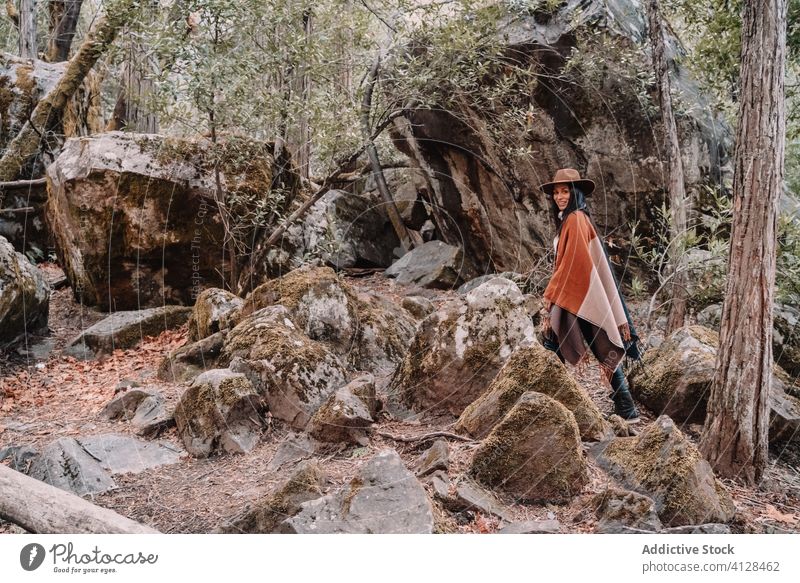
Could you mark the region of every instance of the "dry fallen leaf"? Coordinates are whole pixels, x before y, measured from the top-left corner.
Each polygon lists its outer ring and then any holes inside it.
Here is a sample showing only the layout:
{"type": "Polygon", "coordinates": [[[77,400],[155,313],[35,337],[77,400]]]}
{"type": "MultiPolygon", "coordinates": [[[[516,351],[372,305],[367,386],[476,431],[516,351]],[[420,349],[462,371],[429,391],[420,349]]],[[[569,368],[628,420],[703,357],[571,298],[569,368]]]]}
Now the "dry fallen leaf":
{"type": "Polygon", "coordinates": [[[771,504],[767,504],[765,510],[766,508],[766,518],[779,522],[790,524],[795,524],[798,520],[798,515],[796,514],[783,513],[771,504]]]}

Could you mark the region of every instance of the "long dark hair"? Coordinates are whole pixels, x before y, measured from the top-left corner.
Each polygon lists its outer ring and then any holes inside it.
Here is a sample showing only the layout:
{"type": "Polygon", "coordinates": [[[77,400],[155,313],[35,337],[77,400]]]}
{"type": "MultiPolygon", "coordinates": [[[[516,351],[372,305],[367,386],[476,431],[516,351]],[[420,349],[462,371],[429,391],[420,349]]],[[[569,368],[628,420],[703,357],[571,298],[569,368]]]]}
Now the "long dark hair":
{"type": "Polygon", "coordinates": [[[570,196],[569,201],[560,219],[558,215],[560,211],[552,195],[550,196],[552,213],[555,221],[558,236],[567,217],[573,212],[580,210],[586,214],[600,242],[619,295],[631,334],[631,340],[624,343],[626,356],[637,360],[641,359],[643,348],[640,344],[640,339],[635,329],[617,278],[604,241],[587,205],[584,192],[573,183],[569,183],[570,196]]]}
{"type": "Polygon", "coordinates": [[[561,227],[569,214],[577,210],[583,210],[590,219],[596,231],[597,229],[586,202],[584,192],[577,186],[573,183],[569,183],[570,198],[561,218],[558,216],[560,211],[552,195],[550,196],[552,213],[556,224],[556,231],[560,236],[561,227]]]}

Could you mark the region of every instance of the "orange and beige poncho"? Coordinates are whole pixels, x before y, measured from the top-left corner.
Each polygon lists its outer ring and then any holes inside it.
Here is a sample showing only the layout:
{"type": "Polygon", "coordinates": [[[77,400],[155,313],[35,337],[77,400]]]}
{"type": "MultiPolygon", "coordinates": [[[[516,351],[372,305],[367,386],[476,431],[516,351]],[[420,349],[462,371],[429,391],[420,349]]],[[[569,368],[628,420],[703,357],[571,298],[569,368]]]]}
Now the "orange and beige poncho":
{"type": "Polygon", "coordinates": [[[574,365],[584,358],[587,350],[577,319],[582,319],[591,324],[594,340],[595,354],[600,362],[611,370],[615,370],[625,355],[625,348],[619,327],[628,323],[618,290],[600,239],[587,215],[582,210],[575,210],[568,215],[555,242],[556,256],[554,272],[543,296],[553,304],[550,313],[551,328],[557,337],[560,349],[565,359],[574,365]]]}

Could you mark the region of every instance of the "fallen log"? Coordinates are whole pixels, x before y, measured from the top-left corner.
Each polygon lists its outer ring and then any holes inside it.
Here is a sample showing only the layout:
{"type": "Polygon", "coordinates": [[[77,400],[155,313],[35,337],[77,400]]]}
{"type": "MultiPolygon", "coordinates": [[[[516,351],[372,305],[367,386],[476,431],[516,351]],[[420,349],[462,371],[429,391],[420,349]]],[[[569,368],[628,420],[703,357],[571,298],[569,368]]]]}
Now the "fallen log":
{"type": "Polygon", "coordinates": [[[40,481],[0,464],[0,517],[19,526],[32,533],[51,534],[158,533],[158,531],[127,518],[111,510],[100,507],[73,494],[40,481]]]}

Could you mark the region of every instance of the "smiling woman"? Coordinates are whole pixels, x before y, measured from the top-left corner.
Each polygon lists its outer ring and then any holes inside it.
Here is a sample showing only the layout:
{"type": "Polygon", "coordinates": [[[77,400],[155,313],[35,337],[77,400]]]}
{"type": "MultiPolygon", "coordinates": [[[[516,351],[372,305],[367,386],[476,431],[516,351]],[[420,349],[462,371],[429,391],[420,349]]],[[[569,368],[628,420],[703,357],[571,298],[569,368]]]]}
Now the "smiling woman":
{"type": "Polygon", "coordinates": [[[554,243],[556,255],[554,272],[544,293],[545,309],[542,320],[546,347],[555,351],[561,360],[576,365],[583,365],[588,357],[584,339],[599,362],[602,382],[611,385],[616,414],[633,423],[640,419],[626,382],[621,363],[624,356],[641,359],[636,332],[613,273],[608,255],[595,227],[584,198],[594,190],[594,181],[581,178],[575,169],[559,169],[551,182],[541,185],[541,190],[552,197],[557,233],[554,243]]]}

